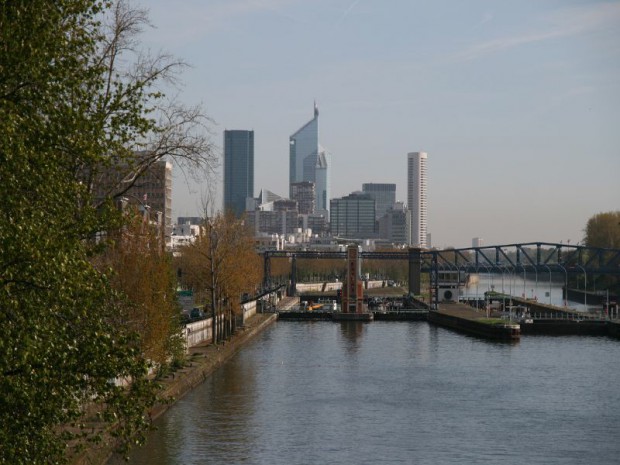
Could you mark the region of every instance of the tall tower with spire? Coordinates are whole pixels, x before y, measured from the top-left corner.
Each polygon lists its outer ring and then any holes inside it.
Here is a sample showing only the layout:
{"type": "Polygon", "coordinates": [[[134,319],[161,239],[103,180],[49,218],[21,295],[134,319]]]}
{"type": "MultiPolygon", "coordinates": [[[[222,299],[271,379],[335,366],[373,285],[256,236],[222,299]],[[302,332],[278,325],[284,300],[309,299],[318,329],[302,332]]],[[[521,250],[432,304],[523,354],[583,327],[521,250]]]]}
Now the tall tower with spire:
{"type": "MultiPolygon", "coordinates": [[[[314,102],[314,117],[289,137],[289,185],[304,181],[309,181],[315,183],[315,213],[323,213],[329,219],[329,204],[331,193],[330,187],[331,155],[319,145],[319,128],[318,123],[319,111],[316,102],[314,102]]],[[[288,194],[292,196],[292,191],[288,194]]]]}

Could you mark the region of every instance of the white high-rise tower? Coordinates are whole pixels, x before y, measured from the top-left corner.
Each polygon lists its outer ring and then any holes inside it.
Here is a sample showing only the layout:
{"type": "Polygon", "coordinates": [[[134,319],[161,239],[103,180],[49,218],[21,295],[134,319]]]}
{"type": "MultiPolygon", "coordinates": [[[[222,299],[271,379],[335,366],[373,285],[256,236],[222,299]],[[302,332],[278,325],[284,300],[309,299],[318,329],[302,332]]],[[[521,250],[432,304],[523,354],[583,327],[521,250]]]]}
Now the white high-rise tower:
{"type": "Polygon", "coordinates": [[[423,152],[412,152],[408,154],[407,198],[408,206],[411,212],[411,236],[410,245],[423,248],[427,247],[427,153],[423,152]]]}

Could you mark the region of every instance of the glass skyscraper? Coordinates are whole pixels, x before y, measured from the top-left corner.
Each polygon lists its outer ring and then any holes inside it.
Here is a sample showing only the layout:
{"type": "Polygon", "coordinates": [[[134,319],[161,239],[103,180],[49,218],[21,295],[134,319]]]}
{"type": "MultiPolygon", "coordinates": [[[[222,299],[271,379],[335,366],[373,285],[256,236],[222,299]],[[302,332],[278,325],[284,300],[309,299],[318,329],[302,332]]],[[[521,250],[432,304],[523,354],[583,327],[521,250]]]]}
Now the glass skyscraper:
{"type": "MultiPolygon", "coordinates": [[[[304,181],[309,181],[315,183],[315,213],[329,214],[331,155],[320,146],[318,132],[318,108],[315,103],[314,110],[314,118],[289,137],[289,185],[304,181]]],[[[288,196],[292,197],[293,193],[291,188],[288,196]]]]}
{"type": "Polygon", "coordinates": [[[253,197],[254,185],[254,131],[244,130],[224,130],[224,194],[223,205],[225,211],[232,210],[238,217],[244,213],[247,197],[253,197]]]}
{"type": "Polygon", "coordinates": [[[367,194],[374,198],[376,203],[376,217],[378,219],[384,216],[388,210],[393,208],[396,201],[396,184],[388,183],[364,183],[362,186],[363,193],[367,194]]]}

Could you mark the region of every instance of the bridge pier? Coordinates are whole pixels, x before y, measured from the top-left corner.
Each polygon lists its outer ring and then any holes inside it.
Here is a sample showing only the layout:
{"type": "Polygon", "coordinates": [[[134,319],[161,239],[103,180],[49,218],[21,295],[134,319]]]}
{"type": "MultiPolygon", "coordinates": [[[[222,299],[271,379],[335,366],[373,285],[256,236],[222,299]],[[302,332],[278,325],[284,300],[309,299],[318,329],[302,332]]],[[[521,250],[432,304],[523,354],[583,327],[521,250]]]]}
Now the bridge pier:
{"type": "Polygon", "coordinates": [[[412,247],[408,249],[408,265],[409,277],[408,290],[410,294],[417,295],[421,295],[421,249],[419,248],[412,247]]]}
{"type": "Polygon", "coordinates": [[[296,277],[296,255],[291,256],[291,275],[289,291],[289,296],[295,296],[297,292],[296,286],[297,282],[296,277]]]}

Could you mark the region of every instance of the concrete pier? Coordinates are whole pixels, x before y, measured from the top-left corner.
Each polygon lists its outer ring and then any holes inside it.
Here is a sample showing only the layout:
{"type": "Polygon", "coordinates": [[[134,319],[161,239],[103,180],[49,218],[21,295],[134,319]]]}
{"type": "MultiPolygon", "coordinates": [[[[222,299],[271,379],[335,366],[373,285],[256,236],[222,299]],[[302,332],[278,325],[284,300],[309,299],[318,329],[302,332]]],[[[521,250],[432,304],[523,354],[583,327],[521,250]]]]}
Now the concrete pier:
{"type": "Polygon", "coordinates": [[[496,318],[488,318],[485,311],[479,311],[464,304],[456,303],[447,303],[438,305],[438,310],[428,312],[428,321],[437,325],[449,328],[469,334],[491,339],[506,341],[518,341],[520,338],[520,328],[519,324],[515,324],[508,321],[496,318]]]}

